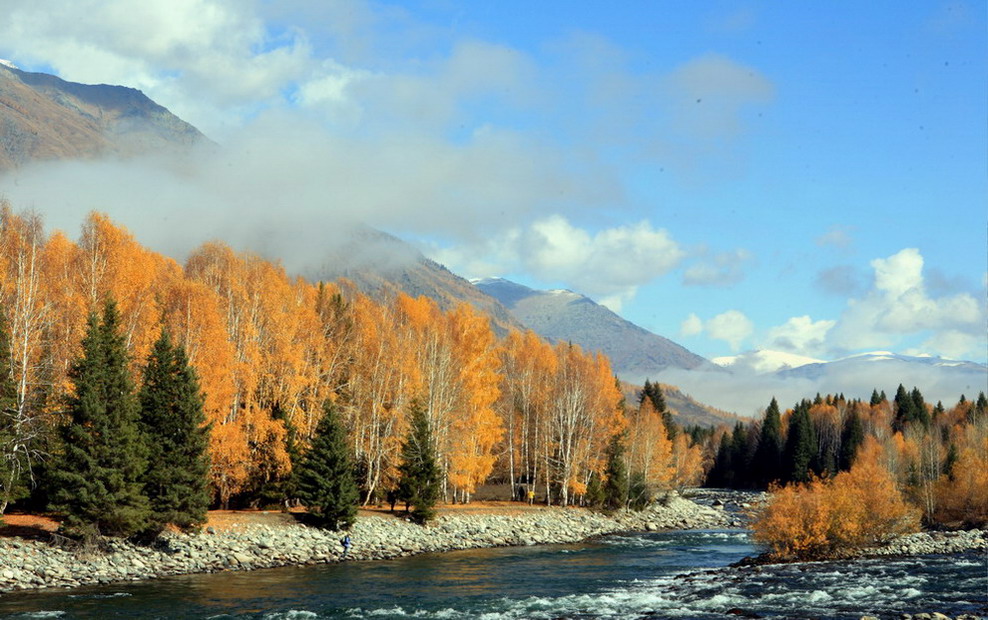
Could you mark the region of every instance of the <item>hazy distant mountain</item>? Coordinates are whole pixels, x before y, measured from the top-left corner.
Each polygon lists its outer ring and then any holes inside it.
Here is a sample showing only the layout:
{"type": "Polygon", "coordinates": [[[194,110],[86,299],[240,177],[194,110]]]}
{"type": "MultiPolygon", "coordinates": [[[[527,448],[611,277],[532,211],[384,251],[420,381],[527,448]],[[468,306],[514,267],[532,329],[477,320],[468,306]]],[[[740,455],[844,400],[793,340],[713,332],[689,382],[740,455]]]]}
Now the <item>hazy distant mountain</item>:
{"type": "Polygon", "coordinates": [[[365,226],[359,226],[346,234],[345,238],[334,242],[330,255],[323,267],[307,275],[313,279],[334,280],[346,277],[362,291],[381,301],[399,290],[413,297],[423,295],[436,301],[442,309],[448,310],[463,302],[468,303],[491,317],[495,330],[503,336],[511,328],[522,329],[521,325],[500,302],[479,290],[465,279],[451,272],[443,266],[427,258],[411,245],[387,233],[365,226]]]}
{"type": "Polygon", "coordinates": [[[670,340],[642,328],[622,318],[607,308],[580,294],[567,290],[542,291],[533,289],[501,278],[489,278],[473,282],[477,288],[504,304],[523,325],[544,337],[557,341],[570,341],[589,351],[601,351],[609,357],[616,373],[625,380],[640,383],[646,378],[655,378],[660,371],[668,368],[691,369],[711,366],[708,361],[670,340]]]}
{"type": "Polygon", "coordinates": [[[855,355],[829,362],[810,363],[796,367],[779,370],[776,374],[782,377],[817,379],[837,373],[865,375],[872,374],[885,374],[892,369],[907,369],[928,374],[935,371],[939,374],[958,377],[969,376],[974,380],[974,385],[980,385],[980,389],[988,389],[988,366],[969,361],[953,360],[930,356],[908,356],[885,351],[875,351],[855,355]]]}
{"type": "Polygon", "coordinates": [[[46,74],[21,71],[5,60],[0,65],[0,172],[37,160],[88,158],[106,154],[128,156],[162,149],[185,148],[206,139],[196,128],[180,119],[136,89],[119,86],[77,84],[46,74]]]}
{"type": "MultiPolygon", "coordinates": [[[[698,425],[703,426],[733,425],[742,418],[732,413],[701,403],[682,391],[678,386],[660,383],[664,398],[668,409],[673,412],[677,422],[681,425],[686,426],[698,425]]],[[[640,385],[621,382],[621,389],[628,403],[637,403],[641,389],[640,385]]]]}

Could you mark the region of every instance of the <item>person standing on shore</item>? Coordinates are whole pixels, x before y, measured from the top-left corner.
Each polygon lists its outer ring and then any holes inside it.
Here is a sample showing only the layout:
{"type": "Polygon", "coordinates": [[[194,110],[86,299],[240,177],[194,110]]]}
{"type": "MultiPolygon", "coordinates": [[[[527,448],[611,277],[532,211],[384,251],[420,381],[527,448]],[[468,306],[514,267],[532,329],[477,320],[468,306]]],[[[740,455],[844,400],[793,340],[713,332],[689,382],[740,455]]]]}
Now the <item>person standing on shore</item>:
{"type": "Polygon", "coordinates": [[[351,540],[349,534],[345,534],[344,538],[340,541],[343,548],[343,552],[341,558],[341,560],[346,558],[348,554],[349,550],[352,545],[351,540]]]}

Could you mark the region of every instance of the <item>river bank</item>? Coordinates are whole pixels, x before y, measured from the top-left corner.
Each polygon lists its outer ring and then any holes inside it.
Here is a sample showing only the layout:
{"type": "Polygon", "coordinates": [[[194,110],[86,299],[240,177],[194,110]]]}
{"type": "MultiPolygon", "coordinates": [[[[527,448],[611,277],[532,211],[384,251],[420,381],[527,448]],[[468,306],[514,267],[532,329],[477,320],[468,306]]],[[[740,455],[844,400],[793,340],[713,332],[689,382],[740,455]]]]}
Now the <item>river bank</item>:
{"type": "MultiPolygon", "coordinates": [[[[164,533],[152,546],[139,546],[123,540],[109,540],[103,550],[62,548],[47,542],[16,537],[0,539],[0,593],[32,589],[65,588],[150,579],[171,575],[248,570],[341,561],[340,532],[324,530],[297,523],[264,524],[245,522],[221,529],[211,527],[198,534],[164,533]]],[[[423,528],[396,516],[381,514],[361,515],[350,532],[353,545],[346,561],[379,560],[424,553],[487,547],[571,543],[614,532],[722,528],[732,526],[732,517],[724,511],[700,505],[672,493],[667,499],[639,512],[623,512],[607,515],[578,508],[528,507],[524,510],[476,511],[450,511],[423,528]]]]}

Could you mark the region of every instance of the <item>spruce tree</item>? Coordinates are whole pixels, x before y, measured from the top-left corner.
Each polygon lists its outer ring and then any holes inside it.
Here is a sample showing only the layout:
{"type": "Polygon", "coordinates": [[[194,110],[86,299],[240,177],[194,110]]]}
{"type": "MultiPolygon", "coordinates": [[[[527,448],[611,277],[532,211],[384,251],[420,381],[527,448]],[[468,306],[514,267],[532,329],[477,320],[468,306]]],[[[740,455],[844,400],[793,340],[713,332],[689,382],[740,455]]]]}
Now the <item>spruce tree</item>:
{"type": "Polygon", "coordinates": [[[894,405],[894,412],[893,429],[896,431],[902,431],[906,424],[914,420],[913,401],[911,396],[900,382],[893,401],[894,405]]]}
{"type": "Polygon", "coordinates": [[[911,390],[910,396],[912,403],[913,418],[917,421],[921,423],[924,427],[928,427],[930,423],[930,415],[927,409],[925,401],[919,389],[915,385],[912,391],[911,390]]]}
{"type": "Polygon", "coordinates": [[[148,532],[152,534],[171,523],[185,530],[195,529],[205,523],[210,497],[208,486],[209,463],[208,454],[208,429],[203,408],[203,399],[195,370],[189,365],[183,347],[172,344],[169,334],[164,329],[153,347],[144,370],[143,386],[138,396],[141,408],[140,428],[148,450],[148,466],[141,478],[152,512],[148,532]]]}
{"type": "Polygon", "coordinates": [[[707,475],[705,486],[717,488],[732,488],[733,482],[733,471],[731,443],[729,433],[725,432],[721,437],[718,450],[712,466],[707,475]]]}
{"type": "Polygon", "coordinates": [[[333,404],[327,400],[323,407],[323,415],[317,427],[309,449],[302,458],[295,478],[299,498],[308,509],[313,518],[323,527],[330,529],[349,529],[355,521],[359,496],[344,429],[333,404]]]}
{"type": "Polygon", "coordinates": [[[848,471],[853,464],[858,450],[864,439],[864,429],[859,415],[856,410],[852,410],[845,420],[842,428],[841,439],[841,447],[839,459],[839,469],[843,471],[848,471]]]}
{"type": "Polygon", "coordinates": [[[664,395],[658,382],[652,384],[647,378],[643,388],[639,395],[639,406],[647,399],[652,403],[655,411],[661,415],[666,430],[667,436],[671,439],[675,439],[680,430],[672,418],[672,412],[668,410],[664,395]]]}
{"type": "Polygon", "coordinates": [[[754,457],[752,450],[752,442],[748,427],[737,421],[732,433],[731,448],[732,452],[731,459],[732,466],[731,473],[733,481],[732,487],[737,489],[757,486],[756,477],[752,472],[752,464],[754,457]]]}
{"type": "Polygon", "coordinates": [[[652,500],[652,490],[648,484],[644,472],[639,470],[632,473],[628,483],[628,506],[633,510],[642,510],[648,506],[652,500]]]}
{"type": "Polygon", "coordinates": [[[762,423],[760,436],[754,459],[754,482],[759,487],[765,487],[771,482],[779,478],[781,474],[781,469],[783,446],[781,427],[781,417],[777,400],[773,397],[767,409],[762,423]]]}
{"type": "Polygon", "coordinates": [[[628,483],[628,476],[624,456],[625,449],[623,432],[612,436],[606,452],[607,462],[605,472],[605,479],[603,492],[605,508],[613,511],[627,506],[629,490],[628,483]]]}
{"type": "Polygon", "coordinates": [[[815,434],[809,414],[810,403],[804,399],[795,409],[790,417],[783,459],[786,472],[786,481],[791,482],[807,482],[810,478],[810,465],[817,452],[817,445],[815,434]]]}
{"type": "Polygon", "coordinates": [[[423,524],[433,518],[440,491],[441,474],[436,460],[431,427],[426,410],[419,400],[415,399],[410,406],[411,428],[402,447],[398,498],[414,507],[411,513],[413,521],[423,524]]]}
{"type": "Polygon", "coordinates": [[[25,462],[24,457],[25,437],[19,436],[17,418],[17,395],[10,362],[10,336],[5,314],[0,309],[0,516],[4,513],[8,504],[27,494],[27,487],[24,483],[25,462]]]}
{"type": "Polygon", "coordinates": [[[82,342],[82,356],[73,363],[69,374],[75,388],[67,401],[67,422],[60,430],[62,455],[51,473],[51,509],[64,515],[63,527],[68,534],[86,537],[104,535],[129,536],[144,530],[149,522],[149,505],[140,479],[147,462],[146,449],[138,428],[139,406],[130,376],[124,338],[119,332],[120,317],[113,301],[106,301],[100,321],[94,313],[89,315],[86,334],[82,342]]]}

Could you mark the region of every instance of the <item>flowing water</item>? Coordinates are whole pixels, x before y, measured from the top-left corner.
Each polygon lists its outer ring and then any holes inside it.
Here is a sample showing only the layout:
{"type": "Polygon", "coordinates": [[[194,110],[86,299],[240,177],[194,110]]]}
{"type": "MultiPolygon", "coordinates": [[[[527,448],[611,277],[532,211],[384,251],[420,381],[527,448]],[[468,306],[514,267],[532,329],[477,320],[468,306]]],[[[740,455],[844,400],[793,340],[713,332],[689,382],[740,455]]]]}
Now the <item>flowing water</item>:
{"type": "Polygon", "coordinates": [[[65,591],[0,596],[0,617],[29,618],[248,618],[269,619],[364,618],[509,619],[778,617],[783,618],[859,618],[864,614],[896,618],[904,612],[939,611],[955,616],[964,613],[980,615],[987,613],[988,568],[983,554],[965,554],[733,569],[726,566],[757,551],[743,531],[691,531],[614,535],[583,544],[473,550],[381,561],[175,577],[149,582],[65,591]]]}

